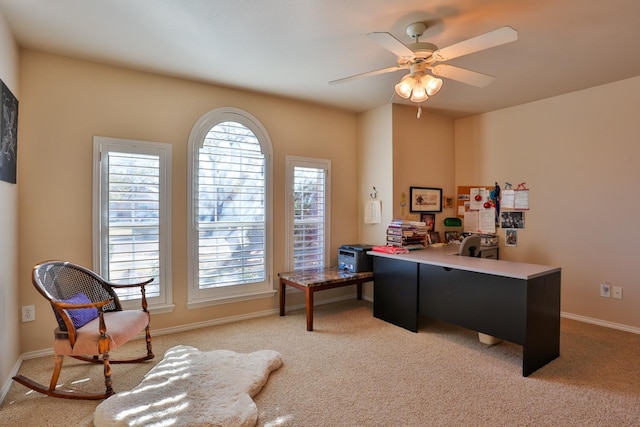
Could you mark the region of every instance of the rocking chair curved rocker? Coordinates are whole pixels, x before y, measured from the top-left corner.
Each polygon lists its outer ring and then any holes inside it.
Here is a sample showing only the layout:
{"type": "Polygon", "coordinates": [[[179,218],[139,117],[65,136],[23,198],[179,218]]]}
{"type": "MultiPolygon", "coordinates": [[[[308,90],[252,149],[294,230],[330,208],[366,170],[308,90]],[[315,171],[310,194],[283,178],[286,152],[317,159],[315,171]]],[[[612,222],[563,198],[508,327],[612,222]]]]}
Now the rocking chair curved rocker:
{"type": "Polygon", "coordinates": [[[115,393],[112,387],[110,363],[135,363],[145,361],[153,358],[149,324],[150,320],[145,293],[145,286],[151,282],[153,278],[140,283],[130,284],[114,284],[102,278],[92,271],[81,266],[63,261],[47,261],[33,267],[32,281],[37,290],[50,302],[59,325],[54,331],[55,340],[53,348],[55,356],[54,370],[48,387],[21,375],[14,376],[13,380],[37,392],[50,396],[63,398],[99,400],[107,398],[115,393]],[[73,390],[56,389],[64,356],[69,356],[82,361],[104,364],[105,393],[92,393],[73,390]],[[110,360],[109,352],[119,347],[144,330],[146,340],[146,356],[124,360],[110,360]],[[121,303],[114,289],[130,288],[140,287],[142,310],[123,310],[121,303]]]}

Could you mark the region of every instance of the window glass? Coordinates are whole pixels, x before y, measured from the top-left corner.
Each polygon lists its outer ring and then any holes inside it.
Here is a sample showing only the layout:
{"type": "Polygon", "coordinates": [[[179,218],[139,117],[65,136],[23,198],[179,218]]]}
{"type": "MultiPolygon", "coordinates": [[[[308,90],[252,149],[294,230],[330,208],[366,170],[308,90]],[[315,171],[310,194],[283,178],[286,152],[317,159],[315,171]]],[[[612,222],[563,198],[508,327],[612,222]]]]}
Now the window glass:
{"type": "Polygon", "coordinates": [[[206,113],[194,126],[189,139],[190,162],[188,247],[191,255],[188,260],[189,279],[189,307],[197,307],[239,300],[272,296],[275,292],[271,279],[271,151],[271,143],[265,130],[255,117],[243,111],[230,108],[223,108],[206,113]]]}
{"type": "MultiPolygon", "coordinates": [[[[170,183],[167,177],[170,170],[171,146],[166,144],[98,137],[94,137],[94,191],[95,195],[94,268],[101,276],[116,283],[137,283],[153,277],[153,281],[144,288],[150,305],[171,303],[170,270],[170,206],[169,202],[170,183]]],[[[123,301],[141,299],[139,288],[116,290],[123,301]]]]}
{"type": "Polygon", "coordinates": [[[266,232],[265,215],[265,157],[261,151],[260,143],[251,130],[237,122],[223,122],[213,127],[208,133],[198,153],[197,220],[198,225],[199,287],[204,288],[259,282],[265,281],[265,236],[266,232]]]}
{"type": "Polygon", "coordinates": [[[295,270],[307,268],[321,268],[326,266],[329,252],[328,235],[328,220],[330,169],[330,161],[324,160],[287,156],[287,185],[291,190],[288,195],[287,207],[288,215],[288,234],[289,258],[290,268],[295,270]]]}

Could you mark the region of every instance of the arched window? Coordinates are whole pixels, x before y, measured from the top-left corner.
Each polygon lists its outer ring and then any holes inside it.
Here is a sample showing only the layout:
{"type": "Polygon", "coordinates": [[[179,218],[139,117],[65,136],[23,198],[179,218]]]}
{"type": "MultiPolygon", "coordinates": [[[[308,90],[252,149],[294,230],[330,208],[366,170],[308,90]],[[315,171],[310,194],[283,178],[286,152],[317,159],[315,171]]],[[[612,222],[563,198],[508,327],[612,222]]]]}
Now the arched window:
{"type": "Polygon", "coordinates": [[[220,108],[207,113],[195,124],[189,138],[189,166],[188,211],[189,219],[188,230],[189,306],[194,307],[274,295],[271,281],[271,170],[272,146],[267,132],[257,119],[244,111],[230,108],[220,108]]]}

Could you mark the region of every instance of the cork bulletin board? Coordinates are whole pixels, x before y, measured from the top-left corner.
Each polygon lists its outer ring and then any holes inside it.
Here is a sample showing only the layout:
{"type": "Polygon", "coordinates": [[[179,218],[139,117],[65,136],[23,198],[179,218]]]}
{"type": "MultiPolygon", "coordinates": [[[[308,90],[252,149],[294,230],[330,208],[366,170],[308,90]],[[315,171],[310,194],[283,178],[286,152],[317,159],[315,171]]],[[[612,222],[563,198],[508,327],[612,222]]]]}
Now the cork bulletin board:
{"type": "Polygon", "coordinates": [[[464,218],[464,214],[462,212],[461,207],[464,208],[464,212],[469,210],[469,205],[471,189],[476,188],[485,188],[489,192],[495,188],[492,186],[474,185],[476,186],[457,186],[456,211],[456,216],[460,218],[464,218]]]}

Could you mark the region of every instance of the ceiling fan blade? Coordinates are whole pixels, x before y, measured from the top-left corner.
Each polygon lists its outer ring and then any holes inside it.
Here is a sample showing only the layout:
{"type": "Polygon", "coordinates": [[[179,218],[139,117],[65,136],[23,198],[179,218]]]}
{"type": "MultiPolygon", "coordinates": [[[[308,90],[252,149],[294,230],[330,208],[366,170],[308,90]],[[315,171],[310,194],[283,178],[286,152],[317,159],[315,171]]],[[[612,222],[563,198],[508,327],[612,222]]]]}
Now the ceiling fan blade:
{"type": "Polygon", "coordinates": [[[431,72],[435,75],[458,81],[464,83],[478,87],[484,87],[490,84],[494,80],[493,76],[488,75],[454,66],[446,64],[439,64],[431,68],[431,72]]]}
{"type": "Polygon", "coordinates": [[[505,26],[497,29],[477,36],[438,50],[432,54],[436,61],[445,61],[462,56],[511,42],[518,39],[518,32],[509,26],[505,26]]]}
{"type": "Polygon", "coordinates": [[[392,52],[397,56],[402,57],[414,57],[414,52],[409,48],[389,33],[385,32],[373,32],[366,35],[369,36],[368,37],[384,48],[392,52]]]}
{"type": "Polygon", "coordinates": [[[360,78],[373,76],[386,73],[397,71],[403,69],[407,69],[409,66],[394,66],[386,68],[377,70],[363,73],[343,78],[335,80],[329,82],[329,84],[337,84],[346,82],[360,78]]]}

